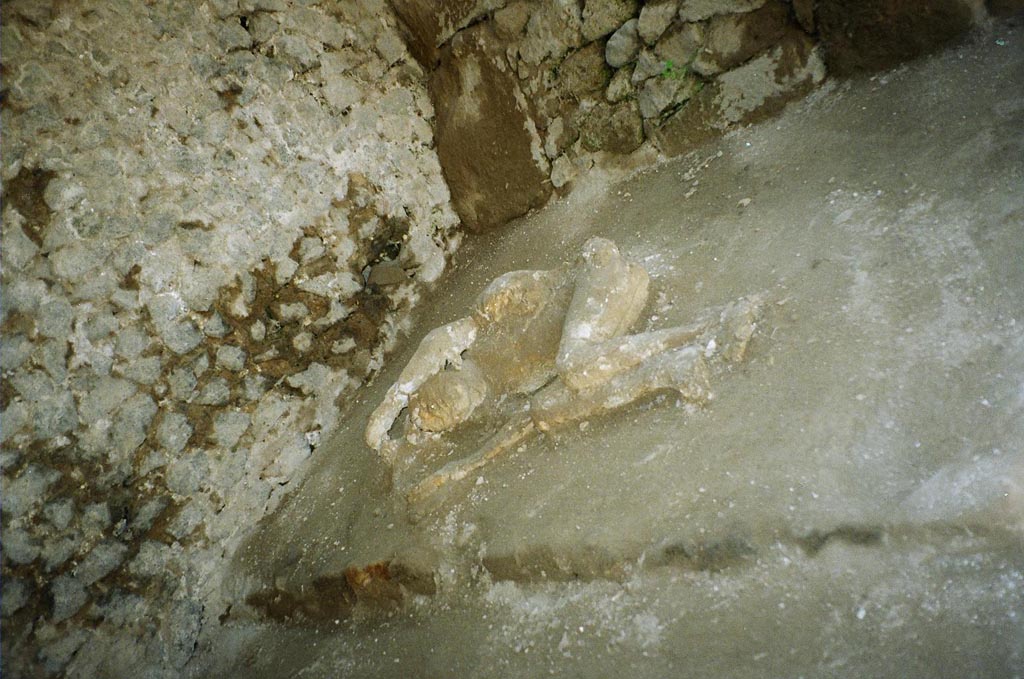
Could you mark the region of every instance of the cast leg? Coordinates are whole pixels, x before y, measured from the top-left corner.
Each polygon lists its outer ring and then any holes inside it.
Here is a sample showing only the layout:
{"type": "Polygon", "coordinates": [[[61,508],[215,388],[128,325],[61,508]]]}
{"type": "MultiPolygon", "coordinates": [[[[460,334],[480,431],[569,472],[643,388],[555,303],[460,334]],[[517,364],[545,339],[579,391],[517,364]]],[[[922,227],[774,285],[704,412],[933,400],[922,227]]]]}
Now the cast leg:
{"type": "Polygon", "coordinates": [[[451,482],[460,480],[498,456],[504,453],[528,437],[534,430],[534,424],[531,418],[527,415],[510,421],[500,430],[490,437],[485,445],[475,454],[448,464],[422,481],[406,494],[408,502],[414,505],[422,502],[439,489],[451,482]]]}
{"type": "Polygon", "coordinates": [[[544,431],[563,423],[575,421],[625,406],[653,392],[664,389],[676,390],[685,401],[702,404],[711,398],[709,372],[703,356],[703,348],[691,345],[672,349],[654,355],[632,370],[619,373],[598,386],[583,392],[574,392],[558,381],[536,394],[531,401],[531,414],[538,429],[544,431]]]}
{"type": "Polygon", "coordinates": [[[579,390],[606,380],[618,370],[625,369],[628,365],[619,368],[623,357],[610,356],[599,366],[595,365],[595,360],[607,353],[610,347],[603,351],[593,348],[625,334],[639,317],[647,298],[649,281],[647,273],[642,267],[628,263],[621,255],[614,243],[605,239],[593,238],[586,243],[581,256],[572,299],[567,310],[556,365],[559,374],[571,388],[579,390]]]}

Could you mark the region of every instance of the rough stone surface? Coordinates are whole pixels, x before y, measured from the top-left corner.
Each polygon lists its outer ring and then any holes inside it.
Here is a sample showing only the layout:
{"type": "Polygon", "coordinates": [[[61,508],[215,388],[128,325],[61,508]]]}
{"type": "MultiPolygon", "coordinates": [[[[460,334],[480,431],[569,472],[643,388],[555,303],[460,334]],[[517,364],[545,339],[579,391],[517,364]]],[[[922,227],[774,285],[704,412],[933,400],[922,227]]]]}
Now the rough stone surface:
{"type": "Polygon", "coordinates": [[[220,447],[231,449],[236,445],[249,426],[251,419],[249,413],[239,412],[224,412],[217,415],[213,425],[213,439],[220,447]]]}
{"type": "Polygon", "coordinates": [[[84,586],[90,585],[106,576],[121,564],[128,550],[126,546],[118,542],[108,541],[99,545],[92,550],[77,567],[75,575],[76,580],[84,586]]]}
{"type": "Polygon", "coordinates": [[[633,67],[630,78],[632,85],[638,85],[644,81],[656,75],[660,75],[665,72],[668,65],[665,61],[661,60],[651,49],[642,49],[633,67]]]}
{"type": "Polygon", "coordinates": [[[15,565],[23,565],[31,563],[39,556],[40,546],[27,531],[19,528],[10,528],[4,532],[4,538],[3,545],[5,558],[15,565]]]}
{"type": "Polygon", "coordinates": [[[566,122],[562,117],[558,117],[550,122],[545,132],[545,153],[548,158],[553,159],[557,157],[565,151],[575,139],[574,130],[567,126],[566,122]]]}
{"type": "Polygon", "coordinates": [[[238,371],[245,367],[246,354],[244,350],[237,346],[231,345],[222,345],[217,350],[216,359],[217,365],[233,371],[238,371]]]}
{"type": "Polygon", "coordinates": [[[59,479],[60,475],[56,470],[33,464],[25,468],[20,475],[13,478],[5,476],[4,491],[0,497],[0,509],[6,518],[14,519],[22,516],[30,511],[41,502],[46,495],[48,489],[59,479]]]}

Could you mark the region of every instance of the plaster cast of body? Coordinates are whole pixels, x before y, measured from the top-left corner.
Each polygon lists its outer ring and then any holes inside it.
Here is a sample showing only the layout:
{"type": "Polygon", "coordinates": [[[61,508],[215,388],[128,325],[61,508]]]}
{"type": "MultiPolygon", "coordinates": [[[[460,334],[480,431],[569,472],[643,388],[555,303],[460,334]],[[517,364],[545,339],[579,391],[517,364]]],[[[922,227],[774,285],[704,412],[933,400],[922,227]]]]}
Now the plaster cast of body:
{"type": "Polygon", "coordinates": [[[449,482],[462,478],[535,432],[624,406],[656,390],[673,389],[688,403],[705,403],[710,397],[708,359],[741,360],[754,329],[761,302],[756,298],[735,302],[709,320],[689,325],[626,335],[639,317],[647,299],[649,278],[642,266],[626,261],[612,241],[592,237],[574,263],[546,271],[514,271],[497,278],[479,296],[471,315],[430,331],[369,420],[365,434],[367,444],[393,466],[416,454],[419,445],[466,422],[481,405],[513,393],[529,396],[528,406],[505,423],[475,454],[446,465],[413,487],[407,498],[415,504],[449,482]],[[391,440],[389,432],[403,410],[408,410],[403,440],[391,440]]]}

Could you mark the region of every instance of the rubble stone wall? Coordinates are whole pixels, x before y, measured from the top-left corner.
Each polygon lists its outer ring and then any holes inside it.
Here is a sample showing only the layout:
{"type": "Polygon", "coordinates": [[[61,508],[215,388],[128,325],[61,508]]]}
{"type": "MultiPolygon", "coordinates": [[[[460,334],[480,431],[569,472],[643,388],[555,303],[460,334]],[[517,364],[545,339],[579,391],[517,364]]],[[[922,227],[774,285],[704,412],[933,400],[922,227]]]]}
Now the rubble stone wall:
{"type": "Polygon", "coordinates": [[[859,4],[833,0],[626,0],[391,0],[414,54],[431,74],[430,87],[437,113],[438,152],[457,210],[468,228],[485,229],[501,225],[539,205],[602,159],[645,149],[663,157],[679,155],[734,126],[766,117],[821,83],[828,73],[847,74],[882,68],[925,53],[957,37],[986,17],[982,0],[867,0],[859,4]]]}
{"type": "Polygon", "coordinates": [[[224,612],[210,608],[218,569],[240,538],[293,484],[293,476],[337,421],[346,397],[376,368],[421,287],[438,279],[459,236],[433,144],[433,111],[422,70],[408,54],[383,1],[316,3],[297,0],[181,0],[164,2],[11,0],[2,6],[3,94],[2,347],[2,608],[4,676],[136,676],[177,675],[192,653],[200,629],[224,612]]]}

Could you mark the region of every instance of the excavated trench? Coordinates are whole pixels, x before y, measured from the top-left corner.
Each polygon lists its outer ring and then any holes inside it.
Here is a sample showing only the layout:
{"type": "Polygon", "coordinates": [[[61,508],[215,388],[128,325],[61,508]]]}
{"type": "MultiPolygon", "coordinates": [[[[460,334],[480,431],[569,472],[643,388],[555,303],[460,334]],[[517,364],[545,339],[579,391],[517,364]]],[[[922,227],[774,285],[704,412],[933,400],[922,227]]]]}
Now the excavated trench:
{"type": "MultiPolygon", "coordinates": [[[[1024,116],[1024,29],[1021,0],[579,0],[447,2],[416,0],[213,0],[157,3],[7,0],[0,11],[3,147],[0,431],[3,675],[14,677],[763,676],[1020,677],[1024,671],[1024,116]],[[425,475],[471,453],[527,400],[513,395],[433,443],[396,476],[363,439],[368,419],[428,331],[466,315],[488,283],[508,271],[563,267],[594,237],[608,239],[650,275],[650,295],[633,332],[689,325],[746,296],[764,302],[742,361],[722,360],[734,339],[709,329],[690,353],[709,359],[713,397],[698,406],[666,390],[517,439],[503,454],[417,504],[403,493],[425,475]]],[[[549,337],[521,340],[524,357],[554,346],[560,323],[548,323],[549,337]]]]}
{"type": "Polygon", "coordinates": [[[324,446],[305,482],[237,553],[227,588],[237,603],[202,650],[199,672],[221,676],[831,676],[1016,676],[1024,664],[1024,449],[1024,55],[1021,29],[1004,26],[952,51],[880,75],[831,84],[772,121],[736,131],[679,159],[631,177],[592,176],[571,195],[504,231],[466,242],[448,279],[422,307],[407,343],[345,415],[347,426],[324,446]],[[757,292],[768,300],[745,362],[716,377],[715,398],[704,408],[685,407],[669,393],[536,437],[453,486],[430,506],[414,513],[389,490],[386,470],[361,440],[366,419],[427,330],[464,315],[486,283],[507,270],[551,268],[571,259],[594,234],[610,238],[651,273],[652,291],[641,329],[681,325],[709,308],[757,292]]]}

